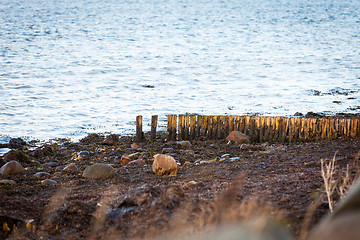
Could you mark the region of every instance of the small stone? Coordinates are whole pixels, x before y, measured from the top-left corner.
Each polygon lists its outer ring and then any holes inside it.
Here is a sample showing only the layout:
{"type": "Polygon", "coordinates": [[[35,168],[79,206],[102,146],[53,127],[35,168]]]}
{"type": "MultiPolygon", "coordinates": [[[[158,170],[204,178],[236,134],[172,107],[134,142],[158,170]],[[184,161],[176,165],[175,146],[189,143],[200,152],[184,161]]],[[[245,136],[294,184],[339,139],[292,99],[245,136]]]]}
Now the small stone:
{"type": "Polygon", "coordinates": [[[241,150],[245,150],[243,151],[248,150],[250,149],[250,145],[248,144],[241,144],[240,149],[241,150]]]}
{"type": "Polygon", "coordinates": [[[123,164],[127,164],[132,161],[131,156],[127,155],[123,155],[121,158],[121,162],[122,166],[123,164]]]}
{"type": "Polygon", "coordinates": [[[112,135],[107,136],[103,142],[104,145],[114,145],[115,143],[119,142],[119,138],[118,135],[114,134],[110,134],[112,135]]]}
{"type": "Polygon", "coordinates": [[[146,166],[146,162],[142,159],[136,159],[138,160],[134,160],[128,163],[128,165],[135,165],[146,166]]]}
{"type": "Polygon", "coordinates": [[[14,175],[23,173],[25,170],[19,162],[15,161],[11,161],[7,163],[0,168],[0,175],[14,175]]]}
{"type": "Polygon", "coordinates": [[[173,153],[174,151],[174,149],[172,148],[163,148],[162,151],[163,154],[169,153],[173,153]]]}
{"type": "Polygon", "coordinates": [[[47,162],[42,165],[45,167],[51,167],[52,168],[57,167],[60,165],[56,162],[47,162]]]}
{"type": "Polygon", "coordinates": [[[179,142],[175,142],[183,147],[190,147],[193,145],[188,141],[177,141],[179,142]]]}
{"type": "Polygon", "coordinates": [[[132,143],[131,145],[131,149],[135,149],[136,150],[142,148],[136,143],[132,143]]]}
{"type": "Polygon", "coordinates": [[[54,180],[50,179],[44,179],[46,180],[42,180],[41,183],[43,185],[55,185],[58,183],[54,180]]]}
{"type": "Polygon", "coordinates": [[[61,177],[62,173],[60,172],[55,172],[53,175],[54,178],[61,177]]]}
{"type": "Polygon", "coordinates": [[[248,144],[249,142],[250,144],[249,137],[242,133],[238,131],[232,131],[226,138],[227,141],[232,142],[243,144],[242,143],[248,144]]]}
{"type": "Polygon", "coordinates": [[[49,173],[45,172],[38,172],[34,174],[35,177],[40,179],[41,178],[48,177],[51,175],[49,173]]]}
{"type": "Polygon", "coordinates": [[[83,176],[89,179],[100,179],[109,178],[114,176],[115,172],[114,168],[108,165],[109,164],[98,163],[87,167],[84,171],[83,174],[83,176]]]}
{"type": "Polygon", "coordinates": [[[156,154],[154,157],[154,161],[152,167],[153,172],[158,175],[163,176],[176,176],[177,172],[177,164],[174,158],[171,156],[163,154],[156,154]]]}
{"type": "Polygon", "coordinates": [[[90,153],[88,151],[84,150],[80,152],[79,151],[78,158],[80,160],[84,160],[89,159],[90,155],[90,153]]]}
{"type": "Polygon", "coordinates": [[[17,183],[13,180],[6,179],[2,179],[1,181],[0,179],[0,184],[8,184],[13,185],[17,183]]]}
{"type": "Polygon", "coordinates": [[[66,165],[63,169],[63,171],[70,172],[76,172],[78,171],[78,167],[74,164],[70,164],[66,165]]]}

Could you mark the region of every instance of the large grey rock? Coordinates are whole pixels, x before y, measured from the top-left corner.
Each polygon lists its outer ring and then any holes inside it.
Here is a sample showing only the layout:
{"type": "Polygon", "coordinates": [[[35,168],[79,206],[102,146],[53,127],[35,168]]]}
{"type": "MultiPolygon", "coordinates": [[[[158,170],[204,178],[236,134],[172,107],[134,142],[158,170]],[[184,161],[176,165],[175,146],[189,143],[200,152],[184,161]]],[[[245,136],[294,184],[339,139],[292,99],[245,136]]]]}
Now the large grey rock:
{"type": "Polygon", "coordinates": [[[99,163],[98,163],[87,167],[84,171],[83,174],[83,176],[89,179],[100,179],[109,178],[113,177],[115,172],[113,167],[107,164],[99,163]]]}

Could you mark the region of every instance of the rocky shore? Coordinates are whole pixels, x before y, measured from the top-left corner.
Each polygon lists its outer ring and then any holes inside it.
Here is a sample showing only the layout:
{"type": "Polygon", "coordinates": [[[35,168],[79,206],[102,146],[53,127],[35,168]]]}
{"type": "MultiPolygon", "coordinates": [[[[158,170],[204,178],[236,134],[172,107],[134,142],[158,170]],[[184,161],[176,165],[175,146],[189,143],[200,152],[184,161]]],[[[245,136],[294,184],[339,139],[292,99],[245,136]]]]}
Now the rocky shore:
{"type": "MultiPolygon", "coordinates": [[[[269,230],[268,237],[273,236],[277,239],[303,238],[322,218],[330,213],[321,174],[321,160],[328,161],[336,157],[336,171],[334,176],[339,183],[348,172],[350,179],[355,179],[359,171],[360,140],[355,138],[339,139],[287,144],[254,144],[236,136],[232,139],[215,140],[199,139],[188,141],[167,142],[164,132],[159,134],[156,140],[135,143],[135,137],[127,136],[91,134],[77,142],[72,142],[67,139],[55,139],[44,143],[35,141],[25,142],[20,139],[12,139],[6,146],[13,149],[0,158],[0,221],[1,225],[0,238],[27,239],[115,239],[183,239],[196,233],[217,226],[248,223],[260,218],[265,218],[271,221],[271,228],[279,231],[269,230]]],[[[340,195],[334,190],[333,201],[337,201],[340,195]]]]}

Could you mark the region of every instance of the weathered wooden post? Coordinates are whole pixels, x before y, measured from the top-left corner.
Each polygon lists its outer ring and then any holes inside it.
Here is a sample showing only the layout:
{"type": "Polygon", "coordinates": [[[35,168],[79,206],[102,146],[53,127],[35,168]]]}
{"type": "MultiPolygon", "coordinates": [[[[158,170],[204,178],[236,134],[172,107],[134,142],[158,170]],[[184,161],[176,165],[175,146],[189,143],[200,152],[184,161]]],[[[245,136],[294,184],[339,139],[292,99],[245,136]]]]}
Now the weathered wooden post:
{"type": "Polygon", "coordinates": [[[156,138],[156,132],[158,117],[157,115],[153,115],[151,121],[151,140],[155,140],[156,138]]]}
{"type": "Polygon", "coordinates": [[[167,118],[167,140],[170,141],[174,141],[176,140],[176,136],[177,128],[176,130],[177,122],[177,115],[168,115],[167,118]]]}
{"type": "Polygon", "coordinates": [[[142,116],[140,115],[136,117],[136,140],[137,142],[141,142],[143,138],[142,125],[142,116]]]}
{"type": "Polygon", "coordinates": [[[195,135],[196,137],[200,137],[201,135],[202,124],[203,118],[201,115],[197,115],[196,126],[196,130],[194,131],[196,131],[195,135]]]}
{"type": "Polygon", "coordinates": [[[187,140],[189,139],[189,124],[190,126],[189,119],[189,115],[184,115],[184,139],[187,140]]]}
{"type": "Polygon", "coordinates": [[[197,118],[196,117],[198,116],[194,115],[190,115],[190,131],[189,138],[191,139],[195,139],[196,135],[196,120],[197,118]]]}

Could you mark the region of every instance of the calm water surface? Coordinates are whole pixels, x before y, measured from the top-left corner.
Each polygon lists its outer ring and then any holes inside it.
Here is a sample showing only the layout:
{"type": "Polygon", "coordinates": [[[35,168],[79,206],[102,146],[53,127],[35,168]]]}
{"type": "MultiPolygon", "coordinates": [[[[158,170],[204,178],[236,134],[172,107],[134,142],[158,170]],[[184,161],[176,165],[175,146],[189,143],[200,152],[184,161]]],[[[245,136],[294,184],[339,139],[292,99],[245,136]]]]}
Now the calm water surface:
{"type": "Polygon", "coordinates": [[[169,114],[193,113],[202,114],[252,114],[289,116],[297,112],[360,113],[360,1],[320,0],[186,0],[133,0],[129,1],[107,0],[0,0],[0,141],[6,141],[11,137],[30,137],[44,139],[56,137],[67,137],[76,138],[90,132],[130,133],[134,131],[134,122],[136,115],[143,115],[145,121],[149,123],[151,115],[158,114],[162,120],[169,114]]]}

